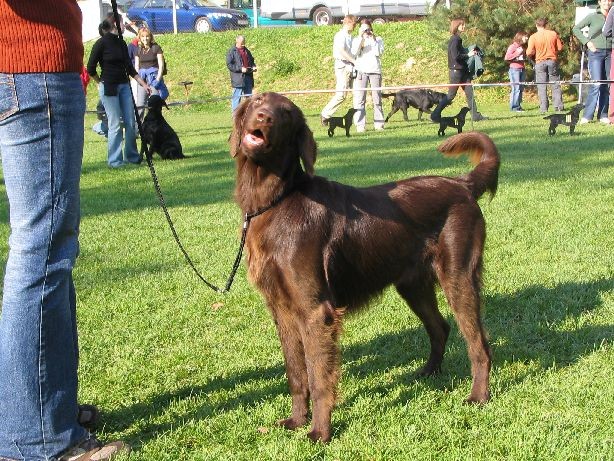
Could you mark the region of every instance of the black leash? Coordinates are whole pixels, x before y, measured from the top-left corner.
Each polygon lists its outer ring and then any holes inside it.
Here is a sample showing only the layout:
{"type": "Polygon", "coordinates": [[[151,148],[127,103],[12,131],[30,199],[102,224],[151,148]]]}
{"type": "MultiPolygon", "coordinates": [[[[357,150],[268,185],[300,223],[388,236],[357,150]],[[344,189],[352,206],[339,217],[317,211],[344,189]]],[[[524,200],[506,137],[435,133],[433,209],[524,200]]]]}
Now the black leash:
{"type": "MultiPolygon", "coordinates": [[[[240,265],[245,244],[247,233],[251,219],[269,210],[281,202],[288,195],[287,191],[283,193],[269,205],[253,213],[246,213],[244,220],[240,246],[232,268],[231,272],[223,290],[206,280],[197,269],[181,242],[172,220],[163,196],[157,175],[154,167],[151,149],[149,145],[144,141],[144,133],[142,124],[134,96],[131,90],[131,95],[140,138],[141,138],[142,148],[145,152],[145,158],[150,171],[154,186],[159,202],[171,231],[176,242],[189,265],[201,281],[214,291],[220,293],[225,293],[229,292],[235,276],[240,265]]],[[[119,38],[124,41],[121,30],[121,18],[118,12],[116,0],[111,0],[112,8],[119,38]]]]}

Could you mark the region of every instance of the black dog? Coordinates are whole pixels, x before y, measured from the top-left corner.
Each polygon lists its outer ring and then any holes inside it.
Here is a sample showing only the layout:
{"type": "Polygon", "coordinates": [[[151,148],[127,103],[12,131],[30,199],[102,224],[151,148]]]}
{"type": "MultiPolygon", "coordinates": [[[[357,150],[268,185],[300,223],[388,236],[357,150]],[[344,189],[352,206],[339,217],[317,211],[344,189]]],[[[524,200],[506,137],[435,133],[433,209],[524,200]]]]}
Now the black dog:
{"type": "Polygon", "coordinates": [[[334,131],[336,127],[345,129],[347,137],[350,137],[350,128],[353,123],[353,116],[357,109],[350,108],[347,112],[343,117],[331,117],[325,120],[324,124],[328,125],[328,136],[331,137],[334,135],[334,131]]]}
{"type": "Polygon", "coordinates": [[[403,111],[404,119],[405,121],[409,121],[407,113],[407,110],[410,106],[418,109],[418,120],[422,120],[422,112],[431,113],[431,108],[439,103],[446,95],[442,93],[428,89],[411,89],[409,90],[403,90],[396,93],[383,93],[382,97],[394,97],[392,104],[392,110],[385,120],[385,122],[388,122],[389,118],[399,110],[403,111]]]}
{"type": "Polygon", "coordinates": [[[438,132],[439,136],[445,136],[445,129],[448,127],[457,128],[458,133],[462,133],[462,128],[465,123],[466,114],[471,110],[467,107],[463,107],[457,115],[452,117],[441,117],[439,121],[440,124],[438,132]]]}
{"type": "Polygon", "coordinates": [[[579,120],[580,116],[580,111],[584,108],[584,104],[577,104],[568,112],[564,114],[554,114],[543,117],[550,120],[549,130],[549,135],[553,136],[556,132],[556,126],[561,125],[569,126],[570,130],[570,135],[573,135],[576,126],[579,120]]]}
{"type": "Polygon", "coordinates": [[[143,122],[144,141],[141,147],[141,154],[145,153],[145,143],[149,145],[152,153],[158,153],[162,159],[181,159],[185,157],[182,151],[182,146],[176,133],[166,121],[162,115],[162,107],[168,107],[164,100],[157,95],[153,95],[148,98],[147,106],[148,110],[143,122]]]}

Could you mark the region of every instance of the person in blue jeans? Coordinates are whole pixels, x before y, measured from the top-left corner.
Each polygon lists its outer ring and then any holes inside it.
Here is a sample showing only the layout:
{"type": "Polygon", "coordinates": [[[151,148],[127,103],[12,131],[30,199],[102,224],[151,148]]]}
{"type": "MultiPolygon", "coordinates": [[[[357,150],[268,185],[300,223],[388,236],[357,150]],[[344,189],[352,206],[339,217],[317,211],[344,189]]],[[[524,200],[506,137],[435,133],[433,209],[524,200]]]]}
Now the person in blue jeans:
{"type": "Polygon", "coordinates": [[[231,97],[231,109],[233,113],[238,106],[242,97],[246,95],[252,95],[254,83],[253,73],[257,68],[252,54],[249,49],[245,46],[245,38],[242,34],[236,37],[235,46],[228,51],[226,58],[227,67],[230,71],[231,83],[233,90],[231,97]]]}
{"type": "MultiPolygon", "coordinates": [[[[127,44],[118,36],[118,30],[111,12],[100,27],[105,34],[94,44],[88,61],[87,70],[92,79],[98,83],[99,96],[103,104],[107,116],[108,130],[108,165],[112,168],[117,168],[129,164],[140,164],[142,160],[137,148],[136,137],[136,123],[132,93],[129,81],[128,75],[135,79],[145,90],[147,94],[151,94],[151,89],[138,74],[129,58],[127,44]],[[101,69],[100,77],[96,72],[99,65],[101,69]],[[124,145],[122,154],[122,140],[124,145]]],[[[123,33],[123,21],[121,25],[123,33]]]]}
{"type": "Polygon", "coordinates": [[[78,379],[78,347],[76,313],[76,297],[72,274],[79,247],[80,200],[79,187],[84,137],[85,96],[79,72],[82,66],[81,12],[75,0],[39,0],[31,2],[20,0],[0,0],[0,42],[3,48],[0,58],[0,150],[4,180],[9,204],[10,235],[0,318],[0,461],[73,460],[107,459],[128,447],[118,441],[103,446],[80,422],[77,397],[78,379]],[[46,47],[32,46],[32,35],[44,41],[46,47]]]}
{"type": "Polygon", "coordinates": [[[525,32],[517,32],[507,50],[504,59],[509,65],[509,69],[508,73],[511,85],[510,104],[510,110],[514,112],[521,112],[525,110],[521,106],[522,101],[523,87],[522,82],[525,82],[525,73],[526,51],[525,47],[528,40],[528,34],[525,32]]]}
{"type": "MultiPolygon", "coordinates": [[[[582,44],[587,47],[588,65],[591,80],[609,80],[611,59],[612,38],[604,35],[602,31],[609,11],[612,5],[612,0],[599,0],[599,9],[574,25],[573,32],[582,44]],[[586,37],[582,31],[584,27],[588,29],[586,37]]],[[[579,123],[588,123],[593,119],[596,111],[598,120],[606,125],[610,123],[608,116],[609,90],[607,82],[602,84],[597,83],[590,86],[586,100],[583,116],[579,123]]]]}

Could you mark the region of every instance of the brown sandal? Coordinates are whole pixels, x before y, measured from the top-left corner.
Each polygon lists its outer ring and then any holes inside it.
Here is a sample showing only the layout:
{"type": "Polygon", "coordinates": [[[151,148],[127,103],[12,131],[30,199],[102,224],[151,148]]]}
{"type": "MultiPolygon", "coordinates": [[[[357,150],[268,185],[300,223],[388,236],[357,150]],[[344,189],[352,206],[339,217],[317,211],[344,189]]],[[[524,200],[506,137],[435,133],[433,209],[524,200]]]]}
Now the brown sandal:
{"type": "Polygon", "coordinates": [[[87,404],[79,404],[78,407],[78,423],[83,427],[89,430],[93,430],[97,427],[100,417],[100,413],[98,409],[95,405],[87,404]]]}
{"type": "Polygon", "coordinates": [[[106,461],[111,460],[121,453],[126,454],[130,452],[130,446],[120,441],[116,441],[104,444],[92,436],[78,445],[70,449],[61,456],[59,457],[58,461],[106,461]]]}

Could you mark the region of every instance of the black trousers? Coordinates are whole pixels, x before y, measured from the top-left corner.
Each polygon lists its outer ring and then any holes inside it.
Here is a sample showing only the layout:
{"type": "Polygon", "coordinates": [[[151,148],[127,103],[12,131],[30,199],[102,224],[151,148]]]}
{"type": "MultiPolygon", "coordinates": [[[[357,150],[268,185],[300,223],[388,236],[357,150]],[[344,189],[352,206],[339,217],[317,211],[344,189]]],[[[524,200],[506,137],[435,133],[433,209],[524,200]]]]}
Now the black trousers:
{"type": "MultiPolygon", "coordinates": [[[[471,83],[471,75],[465,70],[449,69],[449,82],[452,84],[471,83]]],[[[477,105],[474,100],[473,88],[470,85],[462,87],[466,97],[467,105],[471,110],[472,117],[478,115],[477,105]]],[[[447,98],[448,105],[452,103],[458,91],[459,87],[457,86],[452,86],[448,88],[447,98]]]]}

